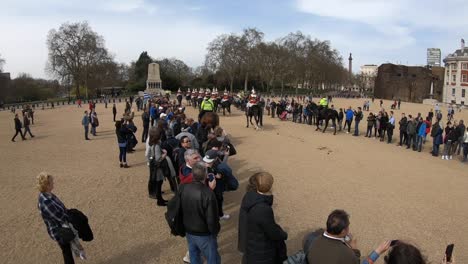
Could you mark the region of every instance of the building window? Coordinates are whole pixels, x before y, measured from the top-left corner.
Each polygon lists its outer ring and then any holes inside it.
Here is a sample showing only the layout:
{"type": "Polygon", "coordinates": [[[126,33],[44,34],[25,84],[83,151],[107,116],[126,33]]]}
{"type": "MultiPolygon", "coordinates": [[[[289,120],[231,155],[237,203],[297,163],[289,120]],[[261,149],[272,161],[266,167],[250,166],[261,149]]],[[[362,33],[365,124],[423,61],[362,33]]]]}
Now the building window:
{"type": "Polygon", "coordinates": [[[455,96],[456,90],[455,88],[452,88],[452,96],[455,96]]]}
{"type": "Polygon", "coordinates": [[[462,63],[462,68],[463,70],[467,70],[468,68],[468,63],[462,63]]]}
{"type": "Polygon", "coordinates": [[[461,101],[461,105],[464,105],[464,101],[461,101]]]}
{"type": "Polygon", "coordinates": [[[462,98],[465,98],[465,89],[462,89],[462,98]]]}
{"type": "Polygon", "coordinates": [[[460,81],[464,82],[468,82],[468,75],[464,74],[462,74],[462,80],[460,81]]]}
{"type": "Polygon", "coordinates": [[[452,82],[456,82],[456,75],[452,75],[452,82]]]}
{"type": "Polygon", "coordinates": [[[451,68],[454,70],[458,69],[457,68],[457,63],[452,64],[453,67],[451,68]]]}

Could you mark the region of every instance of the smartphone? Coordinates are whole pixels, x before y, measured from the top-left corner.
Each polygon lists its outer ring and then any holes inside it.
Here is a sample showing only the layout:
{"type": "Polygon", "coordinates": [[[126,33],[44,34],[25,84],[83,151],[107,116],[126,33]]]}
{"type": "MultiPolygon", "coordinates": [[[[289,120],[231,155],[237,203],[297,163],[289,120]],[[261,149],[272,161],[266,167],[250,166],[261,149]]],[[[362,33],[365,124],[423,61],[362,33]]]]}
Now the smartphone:
{"type": "Polygon", "coordinates": [[[208,178],[209,182],[211,182],[215,179],[215,175],[212,173],[208,173],[208,178]]]}
{"type": "Polygon", "coordinates": [[[392,247],[396,245],[399,241],[400,240],[392,240],[390,244],[390,247],[392,247]]]}
{"type": "Polygon", "coordinates": [[[454,244],[450,244],[448,245],[447,245],[445,254],[446,256],[446,260],[447,262],[451,262],[452,260],[452,255],[454,247],[454,244]]]}

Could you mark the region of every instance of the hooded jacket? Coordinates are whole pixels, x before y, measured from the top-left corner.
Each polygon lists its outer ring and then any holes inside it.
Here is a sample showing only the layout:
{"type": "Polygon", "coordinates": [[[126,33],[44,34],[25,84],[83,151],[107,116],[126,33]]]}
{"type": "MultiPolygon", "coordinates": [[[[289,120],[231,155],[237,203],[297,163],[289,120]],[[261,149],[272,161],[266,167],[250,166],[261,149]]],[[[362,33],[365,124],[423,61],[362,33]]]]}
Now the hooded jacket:
{"type": "Polygon", "coordinates": [[[245,195],[242,201],[239,217],[239,241],[238,246],[239,250],[245,253],[246,263],[264,264],[269,263],[282,263],[281,257],[278,254],[278,248],[281,243],[286,240],[288,236],[286,232],[275,222],[274,215],[272,208],[273,199],[273,195],[263,195],[253,191],[249,191],[245,195]]]}

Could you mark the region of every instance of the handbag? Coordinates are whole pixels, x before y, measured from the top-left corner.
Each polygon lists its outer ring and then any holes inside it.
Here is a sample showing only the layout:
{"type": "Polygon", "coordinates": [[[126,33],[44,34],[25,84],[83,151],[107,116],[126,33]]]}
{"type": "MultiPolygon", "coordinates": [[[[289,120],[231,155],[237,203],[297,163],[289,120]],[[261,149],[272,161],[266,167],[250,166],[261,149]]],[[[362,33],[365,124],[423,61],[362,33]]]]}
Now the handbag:
{"type": "Polygon", "coordinates": [[[229,156],[233,156],[237,154],[237,152],[233,145],[231,143],[227,143],[227,145],[229,152],[229,156]]]}

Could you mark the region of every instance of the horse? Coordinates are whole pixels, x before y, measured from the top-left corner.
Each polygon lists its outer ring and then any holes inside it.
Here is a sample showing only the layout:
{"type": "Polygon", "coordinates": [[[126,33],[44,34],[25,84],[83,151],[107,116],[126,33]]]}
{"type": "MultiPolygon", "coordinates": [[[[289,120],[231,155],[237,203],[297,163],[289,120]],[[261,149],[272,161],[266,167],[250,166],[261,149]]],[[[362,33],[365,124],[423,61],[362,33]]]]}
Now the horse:
{"type": "Polygon", "coordinates": [[[252,121],[252,117],[254,117],[256,123],[255,123],[255,127],[256,129],[260,129],[259,124],[260,120],[261,110],[259,105],[251,105],[250,107],[246,107],[246,111],[245,111],[247,123],[247,128],[249,128],[249,121],[251,125],[254,125],[254,124],[252,121]]]}
{"type": "Polygon", "coordinates": [[[205,112],[201,117],[198,130],[197,129],[196,137],[199,142],[206,142],[208,139],[208,134],[215,128],[219,126],[219,117],[217,113],[211,112],[205,112]]]}
{"type": "Polygon", "coordinates": [[[319,128],[320,121],[325,120],[325,126],[322,132],[323,133],[325,132],[328,126],[330,120],[332,120],[332,124],[334,128],[334,135],[336,135],[336,122],[338,119],[338,113],[336,110],[328,108],[317,108],[316,112],[317,116],[316,121],[316,127],[317,125],[316,131],[321,129],[319,128]]]}
{"type": "Polygon", "coordinates": [[[220,102],[222,103],[220,104],[223,111],[223,116],[225,116],[226,108],[228,112],[230,115],[231,113],[231,108],[230,110],[231,104],[231,102],[229,98],[228,100],[224,100],[220,102]]]}
{"type": "Polygon", "coordinates": [[[182,94],[181,94],[177,95],[177,97],[178,105],[181,106],[182,105],[182,101],[183,97],[182,94]]]}

